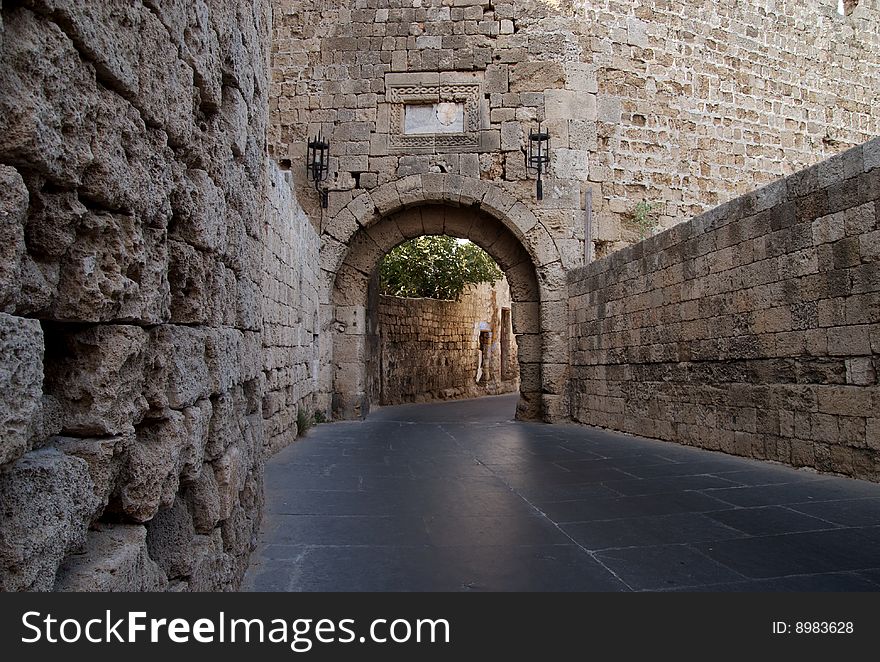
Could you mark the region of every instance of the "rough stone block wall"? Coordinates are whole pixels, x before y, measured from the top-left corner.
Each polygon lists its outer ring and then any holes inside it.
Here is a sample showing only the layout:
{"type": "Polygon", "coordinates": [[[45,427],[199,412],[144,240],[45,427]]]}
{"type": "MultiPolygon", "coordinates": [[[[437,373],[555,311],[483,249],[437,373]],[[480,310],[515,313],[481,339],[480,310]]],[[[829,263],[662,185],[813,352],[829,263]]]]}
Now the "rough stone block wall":
{"type": "Polygon", "coordinates": [[[635,201],[651,201],[662,229],[687,220],[719,204],[798,171],[880,134],[876,92],[880,82],[880,5],[874,0],[861,0],[848,16],[837,13],[837,0],[749,0],[734,2],[641,1],[637,2],[586,2],[584,39],[596,69],[597,105],[596,143],[590,154],[590,182],[594,182],[597,222],[594,238],[599,256],[639,239],[632,213],[635,201]]]}
{"type": "Polygon", "coordinates": [[[319,369],[318,268],[319,236],[294,197],[290,174],[271,166],[268,191],[268,213],[265,236],[262,286],[263,334],[263,367],[264,383],[262,409],[265,429],[265,442],[268,452],[275,452],[292,442],[298,434],[297,417],[301,410],[305,416],[313,416],[316,408],[315,397],[319,369]]]}
{"type": "MultiPolygon", "coordinates": [[[[274,157],[302,163],[307,138],[321,132],[331,139],[331,214],[364,191],[415,174],[450,173],[494,181],[529,206],[556,242],[566,268],[582,266],[587,193],[594,213],[588,239],[599,256],[639,239],[632,212],[639,201],[651,202],[657,222],[667,228],[750,190],[827,158],[880,133],[876,94],[880,84],[880,8],[875,0],[861,0],[847,16],[837,14],[837,0],[749,0],[737,2],[638,1],[448,0],[275,0],[270,145],[274,157]],[[471,136],[448,141],[395,136],[404,99],[446,100],[474,89],[471,136]],[[523,160],[527,133],[540,119],[553,138],[544,202],[538,205],[523,160]]],[[[322,214],[300,168],[301,200],[315,220],[322,214]]]]}
{"type": "Polygon", "coordinates": [[[569,274],[572,372],[571,393],[572,417],[579,422],[760,459],[766,459],[880,481],[880,239],[880,139],[875,139],[569,274]]]}
{"type": "MultiPolygon", "coordinates": [[[[517,379],[501,380],[501,308],[510,308],[510,295],[506,280],[502,279],[493,285],[483,284],[469,287],[458,301],[380,296],[378,321],[380,340],[381,404],[386,405],[514,392],[518,387],[517,379]],[[482,330],[491,332],[491,346],[485,381],[477,384],[476,379],[480,358],[480,334],[482,330]]],[[[516,344],[511,332],[509,365],[516,374],[516,344]]]]}
{"type": "Polygon", "coordinates": [[[270,4],[265,1],[25,0],[0,7],[0,383],[0,590],[210,590],[235,588],[244,571],[260,518],[263,443],[261,305],[270,4]]]}

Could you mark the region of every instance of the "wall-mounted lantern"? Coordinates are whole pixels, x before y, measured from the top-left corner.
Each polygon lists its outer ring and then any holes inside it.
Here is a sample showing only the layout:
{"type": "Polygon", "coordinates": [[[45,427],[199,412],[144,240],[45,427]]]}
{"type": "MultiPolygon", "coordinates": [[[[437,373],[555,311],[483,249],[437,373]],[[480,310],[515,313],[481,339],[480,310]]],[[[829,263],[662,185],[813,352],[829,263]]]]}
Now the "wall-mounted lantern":
{"type": "Polygon", "coordinates": [[[530,130],[528,138],[528,150],[526,156],[526,167],[531,171],[536,172],[537,182],[536,190],[538,200],[543,200],[543,195],[542,174],[546,172],[550,159],[550,133],[542,129],[539,123],[537,131],[530,130]]]}
{"type": "Polygon", "coordinates": [[[320,183],[326,180],[329,172],[329,154],[330,142],[322,137],[321,133],[314,139],[309,141],[307,147],[307,172],[309,180],[313,181],[316,190],[321,196],[321,204],[323,208],[328,208],[328,190],[321,190],[320,183]]]}

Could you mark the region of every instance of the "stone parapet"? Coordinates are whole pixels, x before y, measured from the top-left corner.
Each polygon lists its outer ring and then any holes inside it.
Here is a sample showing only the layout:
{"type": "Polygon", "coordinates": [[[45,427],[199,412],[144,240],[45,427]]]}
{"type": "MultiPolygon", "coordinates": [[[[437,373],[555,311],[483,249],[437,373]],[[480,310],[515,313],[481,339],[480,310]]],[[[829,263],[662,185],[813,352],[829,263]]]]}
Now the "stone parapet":
{"type": "Polygon", "coordinates": [[[880,481],[880,252],[880,139],[875,139],[822,163],[778,181],[568,275],[572,418],[584,423],[736,454],[880,481]]]}

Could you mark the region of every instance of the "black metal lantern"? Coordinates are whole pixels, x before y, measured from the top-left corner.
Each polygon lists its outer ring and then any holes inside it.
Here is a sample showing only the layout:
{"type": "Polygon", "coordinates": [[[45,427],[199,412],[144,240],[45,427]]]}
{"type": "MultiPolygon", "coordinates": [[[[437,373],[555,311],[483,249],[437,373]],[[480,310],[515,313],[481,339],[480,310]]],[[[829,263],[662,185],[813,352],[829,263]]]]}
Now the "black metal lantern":
{"type": "Polygon", "coordinates": [[[329,153],[330,143],[319,133],[315,139],[309,141],[307,147],[307,170],[308,178],[313,181],[317,192],[321,195],[321,203],[323,208],[327,208],[328,204],[328,190],[321,190],[320,183],[326,180],[329,172],[329,153]]]}
{"type": "Polygon", "coordinates": [[[550,137],[549,132],[542,130],[540,123],[537,129],[537,131],[530,130],[528,138],[528,150],[526,156],[526,167],[531,171],[536,172],[537,182],[537,199],[542,201],[543,195],[542,174],[547,171],[550,159],[550,137]]]}

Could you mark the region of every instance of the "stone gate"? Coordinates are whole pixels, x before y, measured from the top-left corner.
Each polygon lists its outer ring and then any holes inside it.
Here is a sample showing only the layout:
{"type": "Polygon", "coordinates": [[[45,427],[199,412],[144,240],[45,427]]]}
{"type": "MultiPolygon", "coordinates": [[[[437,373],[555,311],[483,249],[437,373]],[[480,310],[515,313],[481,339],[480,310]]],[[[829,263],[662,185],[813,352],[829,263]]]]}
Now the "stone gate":
{"type": "Polygon", "coordinates": [[[376,309],[368,303],[369,285],[383,255],[404,240],[424,235],[444,234],[473,241],[495,259],[505,274],[511,287],[513,324],[517,340],[522,392],[518,413],[521,418],[555,420],[566,417],[564,395],[568,366],[567,358],[565,272],[557,249],[550,235],[526,205],[493,185],[482,180],[453,175],[415,175],[384,185],[351,201],[327,223],[322,237],[321,264],[328,292],[322,294],[322,305],[328,309],[325,317],[337,321],[321,360],[334,370],[325,376],[321,387],[331,394],[333,414],[344,418],[367,414],[370,401],[376,399],[369,338],[373,332],[369,319],[376,309]]]}

